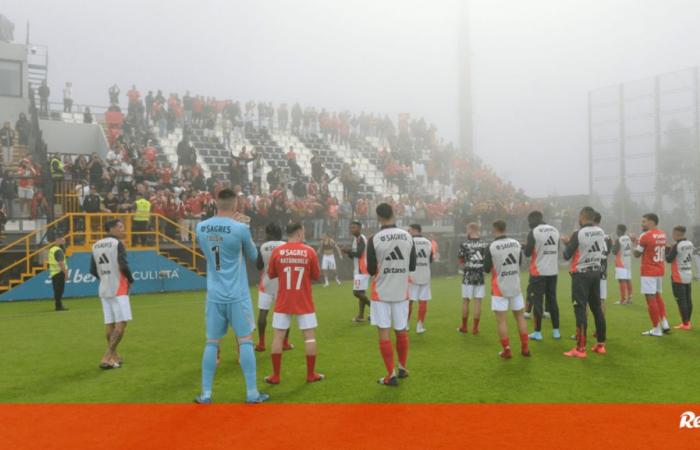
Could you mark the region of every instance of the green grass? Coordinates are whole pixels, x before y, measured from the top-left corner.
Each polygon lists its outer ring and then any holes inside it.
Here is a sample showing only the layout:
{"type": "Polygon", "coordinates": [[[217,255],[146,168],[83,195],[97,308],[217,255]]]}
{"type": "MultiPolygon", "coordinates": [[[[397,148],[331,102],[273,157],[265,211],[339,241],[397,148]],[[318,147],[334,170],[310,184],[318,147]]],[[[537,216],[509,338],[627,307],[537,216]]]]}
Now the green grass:
{"type": "MultiPolygon", "coordinates": [[[[650,327],[643,298],[636,293],[633,306],[614,306],[618,291],[614,280],[609,280],[608,331],[608,355],[590,354],[587,360],[570,360],[561,354],[573,346],[568,337],[574,330],[573,312],[569,302],[570,276],[561,274],[559,288],[563,340],[550,340],[550,321],[544,322],[545,341],[532,343],[532,357],[502,361],[496,356],[500,348],[495,330],[495,321],[486,298],[480,336],[462,335],[455,331],[459,323],[459,277],[435,279],[424,335],[410,334],[409,368],[412,375],[397,388],[381,387],[375,381],[385,372],[378,350],[376,329],[367,324],[354,324],[349,320],[357,311],[349,282],[326,289],[314,287],[319,323],[317,339],[319,345],[318,370],[327,375],[327,380],[309,386],[304,382],[305,364],[301,334],[293,328],[292,341],[298,348],[283,354],[282,385],[262,387],[277,402],[700,402],[700,379],[697,375],[700,338],[697,331],[677,332],[662,338],[641,337],[640,332],[650,327]]],[[[203,292],[132,296],[133,319],[120,349],[126,361],[120,370],[102,371],[96,368],[104,349],[101,306],[97,298],[68,300],[69,313],[54,313],[49,301],[0,304],[0,342],[3,348],[0,375],[0,402],[190,402],[199,391],[201,355],[204,343],[204,315],[203,292]]],[[[243,379],[235,358],[233,338],[229,332],[222,347],[222,363],[217,372],[214,393],[216,402],[240,402],[244,394],[243,379]]],[[[257,354],[259,381],[271,371],[269,353],[257,354]]],[[[672,325],[678,322],[678,312],[667,285],[665,297],[672,325]]],[[[517,346],[517,335],[513,321],[509,320],[512,341],[517,346]]]]}

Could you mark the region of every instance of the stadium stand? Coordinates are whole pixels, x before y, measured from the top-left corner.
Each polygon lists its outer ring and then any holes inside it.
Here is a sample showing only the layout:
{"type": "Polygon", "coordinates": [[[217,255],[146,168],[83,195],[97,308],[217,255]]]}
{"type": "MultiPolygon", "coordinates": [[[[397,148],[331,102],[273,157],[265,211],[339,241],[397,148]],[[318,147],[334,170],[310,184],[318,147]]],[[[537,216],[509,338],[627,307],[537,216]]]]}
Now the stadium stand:
{"type": "MultiPolygon", "coordinates": [[[[127,93],[126,115],[121,108],[119,86],[109,87],[110,107],[73,105],[71,112],[64,112],[65,105],[49,103],[49,119],[68,123],[99,122],[110,147],[105,154],[94,154],[91,149],[77,149],[76,154],[53,155],[48,148],[46,164],[33,160],[27,148],[27,118],[15,123],[11,159],[3,166],[2,209],[13,236],[33,249],[46,243],[46,223],[67,214],[132,214],[137,191],[152,203],[152,213],[168,223],[157,230],[164,238],[181,243],[190,241],[189,233],[197,221],[215,214],[212,195],[226,186],[239,192],[239,210],[252,218],[253,235],[261,238],[264,225],[270,221],[302,220],[307,226],[309,239],[318,239],[327,231],[339,238],[347,237],[348,221],[360,218],[373,228],[373,209],[379,202],[388,201],[395,207],[399,224],[421,223],[433,232],[462,232],[464,222],[506,217],[513,229],[524,228],[523,213],[536,205],[476,158],[468,158],[450,146],[437,141],[436,128],[402,114],[396,124],[386,117],[365,114],[335,113],[294,104],[291,108],[249,101],[245,104],[202,97],[149,91],[144,98],[134,85],[127,93]],[[99,207],[90,211],[83,201],[90,194],[99,196],[99,207]],[[53,170],[54,159],[62,162],[60,169],[53,170]],[[47,198],[55,203],[53,210],[47,198]]],[[[36,268],[29,264],[19,276],[30,276],[36,268]]],[[[85,218],[73,217],[77,226],[84,227],[85,218]]]]}

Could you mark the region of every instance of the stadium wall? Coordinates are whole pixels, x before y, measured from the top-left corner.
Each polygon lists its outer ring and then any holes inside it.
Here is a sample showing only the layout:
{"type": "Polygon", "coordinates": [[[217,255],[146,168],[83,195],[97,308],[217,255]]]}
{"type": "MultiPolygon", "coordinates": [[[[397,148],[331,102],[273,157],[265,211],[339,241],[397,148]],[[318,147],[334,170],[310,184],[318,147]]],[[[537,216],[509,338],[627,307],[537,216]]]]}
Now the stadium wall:
{"type": "Polygon", "coordinates": [[[26,113],[29,107],[28,82],[27,47],[24,45],[0,42],[0,61],[13,64],[18,63],[21,69],[21,96],[0,96],[0,126],[6,121],[10,121],[13,126],[17,120],[20,113],[24,112],[26,113]]]}
{"type": "MultiPolygon", "coordinates": [[[[206,288],[206,279],[154,251],[129,251],[128,256],[129,264],[135,279],[131,292],[136,294],[147,293],[202,290],[206,288]]],[[[86,297],[97,296],[98,282],[89,272],[91,253],[75,253],[68,258],[69,272],[64,297],[86,297]]],[[[51,280],[47,271],[43,271],[31,279],[0,296],[0,301],[35,300],[53,298],[51,280]]]]}
{"type": "Polygon", "coordinates": [[[102,158],[106,157],[109,148],[107,140],[101,127],[97,124],[69,123],[58,121],[40,119],[40,127],[44,140],[47,144],[49,153],[74,154],[84,154],[88,155],[95,151],[102,158]]]}

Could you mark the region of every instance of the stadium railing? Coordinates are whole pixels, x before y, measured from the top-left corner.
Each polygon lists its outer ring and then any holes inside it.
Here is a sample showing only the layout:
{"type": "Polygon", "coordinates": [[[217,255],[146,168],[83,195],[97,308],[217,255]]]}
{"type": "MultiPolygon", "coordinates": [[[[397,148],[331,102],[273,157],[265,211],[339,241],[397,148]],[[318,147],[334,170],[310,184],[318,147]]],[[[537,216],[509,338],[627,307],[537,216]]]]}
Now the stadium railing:
{"type": "Polygon", "coordinates": [[[125,236],[124,243],[128,249],[141,250],[152,250],[201,275],[205,266],[205,258],[196,246],[196,241],[194,232],[163,216],[151,213],[146,231],[137,231],[133,229],[134,214],[118,213],[68,213],[42,227],[0,248],[0,255],[15,254],[13,261],[0,269],[0,293],[6,292],[46,269],[46,252],[52,247],[55,237],[65,236],[66,255],[70,255],[77,252],[90,252],[93,244],[106,236],[103,225],[110,219],[121,219],[125,226],[125,236]],[[42,242],[35,246],[34,242],[42,242]]]}

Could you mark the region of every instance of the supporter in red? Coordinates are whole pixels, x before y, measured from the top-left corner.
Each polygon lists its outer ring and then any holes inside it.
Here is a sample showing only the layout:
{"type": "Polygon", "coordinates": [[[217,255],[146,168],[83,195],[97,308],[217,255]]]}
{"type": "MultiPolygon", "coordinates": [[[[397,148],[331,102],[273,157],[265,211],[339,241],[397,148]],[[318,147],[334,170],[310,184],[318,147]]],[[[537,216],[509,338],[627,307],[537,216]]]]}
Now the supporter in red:
{"type": "Polygon", "coordinates": [[[153,146],[151,141],[149,141],[147,146],[144,148],[143,153],[143,158],[148,161],[155,161],[156,159],[157,151],[155,147],[153,146]]]}
{"type": "Polygon", "coordinates": [[[199,125],[201,123],[204,105],[203,101],[201,96],[194,96],[192,99],[192,118],[195,124],[199,125]]]}
{"type": "Polygon", "coordinates": [[[135,85],[132,85],[132,88],[127,92],[127,96],[129,101],[129,104],[136,103],[139,101],[140,97],[140,92],[137,90],[135,85]]]}
{"type": "Polygon", "coordinates": [[[161,186],[163,186],[169,189],[172,187],[173,176],[173,172],[172,167],[170,163],[163,163],[160,168],[158,172],[159,177],[161,186]]]}
{"type": "Polygon", "coordinates": [[[368,216],[368,209],[369,211],[367,199],[359,198],[356,203],[355,211],[358,218],[367,218],[368,216]]]}

